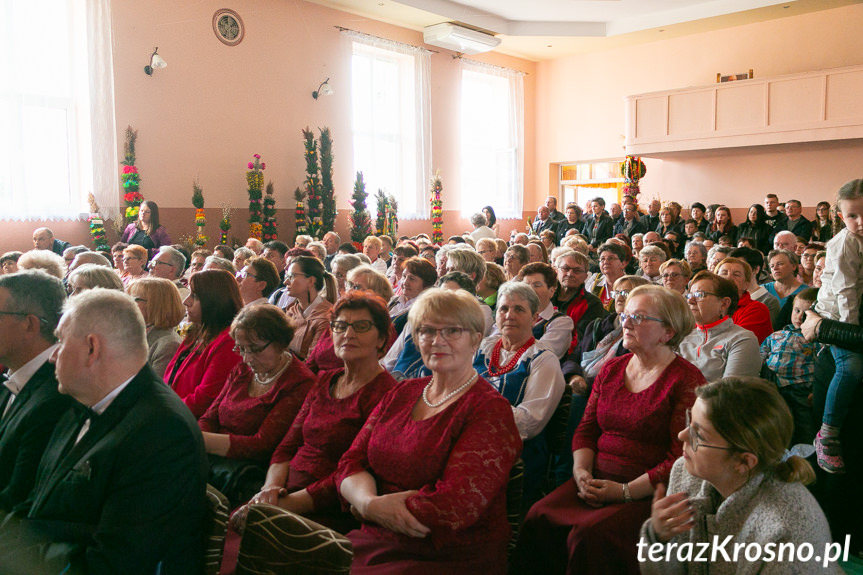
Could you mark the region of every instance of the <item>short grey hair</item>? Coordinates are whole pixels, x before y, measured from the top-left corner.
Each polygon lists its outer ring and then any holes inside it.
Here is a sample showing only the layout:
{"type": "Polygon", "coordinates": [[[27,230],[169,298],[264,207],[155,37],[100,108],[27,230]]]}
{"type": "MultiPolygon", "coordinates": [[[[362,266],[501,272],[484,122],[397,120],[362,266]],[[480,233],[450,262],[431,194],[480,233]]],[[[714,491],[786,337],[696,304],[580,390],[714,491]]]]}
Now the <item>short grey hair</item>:
{"type": "Polygon", "coordinates": [[[362,265],[362,261],[356,254],[339,254],[334,257],[331,262],[331,267],[338,265],[340,271],[346,273],[351,270],[362,265]]]}
{"type": "Polygon", "coordinates": [[[685,251],[688,251],[692,247],[696,248],[701,254],[706,261],[707,257],[707,249],[703,243],[695,241],[689,241],[686,246],[685,251]]]}
{"type": "Polygon", "coordinates": [[[13,274],[0,275],[0,288],[6,289],[10,296],[7,303],[9,307],[6,311],[30,314],[37,316],[40,320],[41,327],[40,334],[47,341],[51,343],[57,341],[54,332],[61,316],[66,298],[66,292],[61,279],[51,275],[40,269],[23,270],[13,274]]]}
{"type": "Polygon", "coordinates": [[[488,221],[486,217],[483,213],[474,213],[470,218],[470,222],[473,226],[478,227],[487,225],[488,221]]]}
{"type": "Polygon", "coordinates": [[[210,255],[205,260],[205,269],[220,269],[231,273],[233,276],[236,272],[232,262],[226,259],[216,256],[210,255]]]}
{"type": "Polygon", "coordinates": [[[84,265],[94,265],[112,268],[112,263],[104,255],[97,252],[89,251],[85,251],[76,255],[72,263],[76,267],[84,265]]]}
{"type": "Polygon", "coordinates": [[[532,314],[538,313],[539,309],[539,299],[533,288],[526,283],[514,281],[510,281],[502,284],[498,289],[498,305],[503,296],[512,297],[517,297],[527,301],[532,314]]]}
{"type": "Polygon", "coordinates": [[[475,274],[474,282],[478,284],[484,278],[486,270],[486,263],[483,257],[477,252],[471,249],[454,249],[447,252],[448,261],[453,262],[453,270],[463,272],[469,275],[475,274]]]}
{"type": "Polygon", "coordinates": [[[305,248],[315,253],[316,253],[316,257],[322,261],[326,258],[327,254],[326,248],[323,243],[316,241],[311,241],[305,248]]]}
{"type": "Polygon", "coordinates": [[[124,287],[122,282],[117,274],[112,268],[103,266],[96,264],[88,263],[78,267],[69,274],[68,281],[70,284],[74,281],[81,284],[87,289],[92,289],[98,287],[123,291],[124,287]]]}
{"type": "Polygon", "coordinates": [[[66,271],[65,260],[60,255],[48,250],[31,250],[23,254],[18,261],[18,266],[20,270],[31,269],[39,269],[59,279],[64,279],[66,271]]]}
{"type": "Polygon", "coordinates": [[[645,245],[639,253],[639,260],[646,256],[652,256],[659,257],[663,263],[667,259],[667,255],[665,251],[658,247],[653,245],[645,245]]]}
{"type": "Polygon", "coordinates": [[[95,288],[72,297],[67,300],[63,310],[63,317],[70,334],[81,337],[93,334],[99,334],[105,342],[108,355],[116,358],[127,357],[134,362],[140,361],[142,365],[147,361],[148,354],[145,321],[137,305],[132,297],[120,291],[95,288]]]}
{"type": "MultiPolygon", "coordinates": [[[[184,272],[186,264],[186,257],[178,250],[170,246],[161,246],[159,249],[159,254],[168,254],[169,262],[174,268],[176,277],[179,278],[184,272]]],[[[240,248],[236,251],[245,250],[249,252],[249,256],[254,255],[253,251],[246,248],[240,248]]]]}

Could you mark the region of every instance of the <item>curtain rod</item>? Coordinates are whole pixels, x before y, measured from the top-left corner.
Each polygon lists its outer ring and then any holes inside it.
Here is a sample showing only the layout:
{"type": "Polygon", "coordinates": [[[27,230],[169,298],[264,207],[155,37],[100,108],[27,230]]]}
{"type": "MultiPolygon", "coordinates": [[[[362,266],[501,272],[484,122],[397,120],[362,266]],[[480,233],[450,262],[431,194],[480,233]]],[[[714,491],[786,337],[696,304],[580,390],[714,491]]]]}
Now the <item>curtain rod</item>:
{"type": "Polygon", "coordinates": [[[409,48],[421,50],[425,50],[429,52],[436,54],[440,52],[437,51],[403,42],[393,40],[365,33],[355,30],[336,25],[333,26],[341,32],[347,31],[350,32],[371,38],[385,41],[400,45],[409,48]]]}
{"type": "Polygon", "coordinates": [[[464,58],[464,54],[458,53],[452,56],[453,59],[457,59],[466,61],[472,64],[493,69],[500,71],[511,73],[516,73],[522,75],[528,75],[530,74],[517,69],[500,66],[467,58],[464,58]]]}

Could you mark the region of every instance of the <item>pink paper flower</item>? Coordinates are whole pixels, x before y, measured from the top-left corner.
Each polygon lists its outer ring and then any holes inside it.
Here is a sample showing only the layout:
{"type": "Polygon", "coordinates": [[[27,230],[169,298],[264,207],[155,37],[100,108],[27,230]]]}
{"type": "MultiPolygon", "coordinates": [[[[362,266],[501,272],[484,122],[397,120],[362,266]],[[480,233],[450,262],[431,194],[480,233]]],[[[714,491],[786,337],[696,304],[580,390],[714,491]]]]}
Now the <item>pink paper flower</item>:
{"type": "Polygon", "coordinates": [[[262,157],[258,154],[254,154],[253,157],[257,159],[259,159],[262,157]]]}
{"type": "Polygon", "coordinates": [[[252,162],[249,162],[248,165],[248,169],[254,169],[254,166],[252,162]]]}
{"type": "Polygon", "coordinates": [[[266,168],[266,164],[262,162],[261,165],[261,169],[265,169],[266,168]]]}

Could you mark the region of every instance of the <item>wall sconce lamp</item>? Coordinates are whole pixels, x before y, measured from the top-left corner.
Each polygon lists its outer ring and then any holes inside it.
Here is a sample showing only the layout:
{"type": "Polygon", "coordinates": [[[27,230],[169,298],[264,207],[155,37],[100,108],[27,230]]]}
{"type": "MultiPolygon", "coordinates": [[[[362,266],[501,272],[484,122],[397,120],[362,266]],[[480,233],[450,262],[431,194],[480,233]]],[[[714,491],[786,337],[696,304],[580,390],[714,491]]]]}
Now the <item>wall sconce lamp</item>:
{"type": "Polygon", "coordinates": [[[334,94],[334,91],[328,83],[329,79],[328,77],[324,82],[322,82],[316,91],[313,91],[312,96],[316,101],[321,95],[326,96],[330,96],[334,94]]]}
{"type": "Polygon", "coordinates": [[[156,47],[150,58],[150,64],[143,69],[148,76],[152,76],[154,69],[159,69],[167,67],[167,63],[157,52],[158,48],[156,47]]]}

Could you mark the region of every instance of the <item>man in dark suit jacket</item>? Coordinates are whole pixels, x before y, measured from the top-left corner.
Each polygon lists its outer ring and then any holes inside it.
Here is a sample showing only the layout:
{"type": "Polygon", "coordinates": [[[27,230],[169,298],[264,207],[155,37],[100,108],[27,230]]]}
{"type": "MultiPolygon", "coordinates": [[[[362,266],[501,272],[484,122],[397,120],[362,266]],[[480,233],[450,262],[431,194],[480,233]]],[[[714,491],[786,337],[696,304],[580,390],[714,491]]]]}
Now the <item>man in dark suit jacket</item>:
{"type": "Polygon", "coordinates": [[[806,242],[810,241],[812,234],[812,222],[802,215],[802,206],[800,201],[792,199],[787,201],[785,205],[786,219],[786,230],[790,231],[797,237],[803,238],[806,242]]]}
{"type": "Polygon", "coordinates": [[[0,387],[0,515],[7,513],[16,505],[24,501],[33,489],[40,459],[58,419],[71,406],[71,400],[58,392],[53,364],[47,362],[54,349],[55,338],[53,332],[59,320],[66,297],[62,281],[39,271],[22,271],[15,274],[0,276],[0,364],[9,367],[9,374],[0,374],[3,383],[0,387]]]}
{"type": "Polygon", "coordinates": [[[152,575],[193,574],[199,572],[203,552],[207,463],[201,433],[194,418],[178,397],[162,383],[147,364],[147,348],[144,321],[133,300],[123,293],[97,288],[71,298],[57,329],[58,346],[52,356],[61,390],[81,404],[61,417],[40,464],[36,486],[26,502],[18,506],[0,527],[0,574],[37,573],[152,575]]]}

